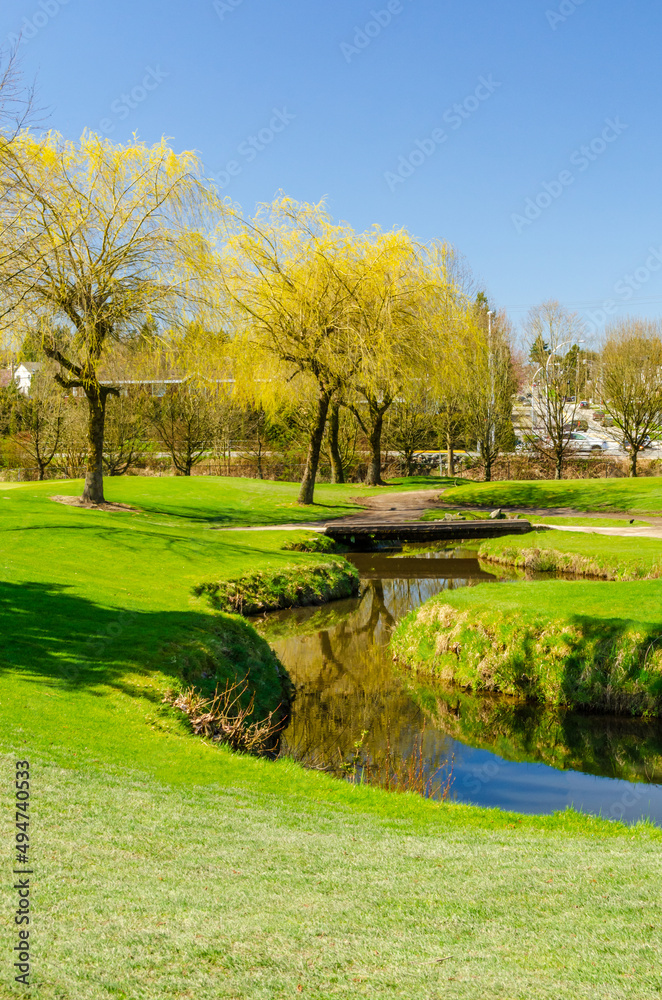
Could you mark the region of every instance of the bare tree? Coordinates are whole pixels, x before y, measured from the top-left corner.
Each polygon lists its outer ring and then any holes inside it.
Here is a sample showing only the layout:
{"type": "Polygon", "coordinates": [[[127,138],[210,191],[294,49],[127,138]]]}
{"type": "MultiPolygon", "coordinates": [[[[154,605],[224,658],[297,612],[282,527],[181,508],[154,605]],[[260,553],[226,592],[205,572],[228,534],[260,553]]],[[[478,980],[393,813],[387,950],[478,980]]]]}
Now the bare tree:
{"type": "Polygon", "coordinates": [[[148,396],[142,387],[131,386],[120,391],[120,396],[111,398],[106,414],[103,455],[103,462],[105,473],[110,476],[118,476],[126,474],[146,451],[148,446],[147,434],[148,416],[148,396]]]}
{"type": "Polygon", "coordinates": [[[86,401],[82,395],[78,396],[73,394],[81,390],[72,390],[65,399],[65,404],[63,430],[61,444],[58,459],[58,464],[64,471],[68,479],[79,479],[84,473],[86,467],[88,422],[86,401]]]}
{"type": "Polygon", "coordinates": [[[629,319],[609,327],[598,370],[598,387],[605,412],[613,418],[614,426],[620,440],[630,453],[630,476],[637,476],[637,462],[640,451],[645,447],[651,432],[659,430],[662,419],[662,324],[658,321],[629,319]]]}
{"type": "Polygon", "coordinates": [[[467,436],[476,441],[477,447],[483,461],[486,481],[491,481],[492,468],[500,453],[509,443],[512,438],[512,402],[516,384],[509,335],[509,325],[504,314],[492,314],[485,309],[486,302],[483,297],[478,299],[474,314],[474,321],[468,328],[463,354],[463,371],[465,406],[465,428],[467,436]]]}
{"type": "MultiPolygon", "coordinates": [[[[532,416],[532,425],[529,443],[534,450],[546,457],[554,459],[556,480],[562,478],[564,462],[572,448],[571,434],[578,407],[577,396],[569,392],[572,384],[568,376],[568,356],[579,363],[579,353],[576,349],[582,338],[583,326],[577,315],[568,311],[556,301],[550,300],[529,311],[525,326],[532,362],[532,416]],[[539,438],[535,432],[538,428],[542,433],[539,438]]],[[[579,377],[575,374],[575,384],[579,377]]]]}
{"type": "Polygon", "coordinates": [[[0,50],[0,133],[3,145],[9,142],[25,127],[35,121],[36,114],[34,86],[26,86],[18,61],[18,44],[12,48],[0,50]]]}
{"type": "Polygon", "coordinates": [[[240,407],[233,396],[231,384],[225,380],[210,386],[211,396],[211,407],[212,435],[211,448],[219,469],[229,475],[233,441],[235,444],[241,436],[243,415],[240,407]]]}
{"type": "Polygon", "coordinates": [[[198,463],[212,444],[214,431],[210,394],[207,387],[198,385],[191,380],[170,386],[164,396],[155,398],[153,402],[153,424],[160,439],[170,453],[175,467],[180,474],[190,477],[192,467],[198,463]]]}
{"type": "MultiPolygon", "coordinates": [[[[35,244],[35,234],[24,226],[24,206],[16,202],[16,181],[12,174],[15,140],[22,129],[35,121],[34,88],[25,85],[18,63],[18,44],[12,49],[0,49],[0,282],[5,284],[14,278],[23,274],[25,256],[40,256],[35,244]]],[[[0,301],[0,320],[13,310],[15,302],[0,301]]]]}
{"type": "Polygon", "coordinates": [[[13,413],[12,426],[18,446],[34,463],[40,481],[44,480],[47,469],[55,459],[63,439],[65,415],[65,403],[62,390],[56,387],[49,376],[43,373],[36,373],[32,379],[29,395],[21,392],[16,393],[13,413]]]}
{"type": "Polygon", "coordinates": [[[347,472],[356,460],[358,437],[358,425],[352,417],[349,410],[343,402],[341,397],[336,396],[331,400],[327,433],[326,452],[331,468],[331,482],[338,484],[345,483],[347,472]]]}
{"type": "Polygon", "coordinates": [[[398,397],[389,414],[385,435],[388,449],[399,455],[405,468],[405,476],[413,475],[415,451],[427,448],[434,440],[439,418],[434,401],[426,390],[419,385],[411,386],[411,395],[398,397]]]}

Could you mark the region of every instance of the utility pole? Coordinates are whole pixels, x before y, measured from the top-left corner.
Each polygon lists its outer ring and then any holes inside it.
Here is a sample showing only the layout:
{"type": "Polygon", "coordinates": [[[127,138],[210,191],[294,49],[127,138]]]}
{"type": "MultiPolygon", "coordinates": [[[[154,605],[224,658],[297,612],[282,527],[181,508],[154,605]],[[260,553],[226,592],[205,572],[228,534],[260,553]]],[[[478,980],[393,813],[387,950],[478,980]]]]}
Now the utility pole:
{"type": "Polygon", "coordinates": [[[491,448],[494,452],[495,442],[494,411],[495,410],[494,387],[493,357],[492,350],[492,319],[493,311],[488,309],[488,362],[490,385],[489,422],[489,431],[491,442],[491,448]]]}

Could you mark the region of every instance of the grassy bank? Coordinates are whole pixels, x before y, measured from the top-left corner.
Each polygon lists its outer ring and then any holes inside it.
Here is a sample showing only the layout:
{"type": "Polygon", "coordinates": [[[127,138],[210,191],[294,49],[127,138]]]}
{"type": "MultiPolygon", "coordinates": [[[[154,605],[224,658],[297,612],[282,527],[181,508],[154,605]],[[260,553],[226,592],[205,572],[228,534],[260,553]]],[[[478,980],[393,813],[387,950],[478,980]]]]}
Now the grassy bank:
{"type": "Polygon", "coordinates": [[[662,478],[648,478],[545,481],[513,481],[486,483],[469,483],[447,488],[442,496],[443,502],[455,505],[526,508],[530,507],[553,508],[566,508],[582,511],[599,511],[621,513],[662,514],[662,478]]]}
{"type": "Polygon", "coordinates": [[[519,536],[506,536],[482,542],[478,549],[479,558],[489,562],[508,565],[535,572],[564,572],[582,576],[625,581],[661,578],[662,574],[662,540],[611,536],[550,530],[519,536]]]}
{"type": "MultiPolygon", "coordinates": [[[[249,520],[290,521],[294,484],[269,506],[266,483],[251,512],[234,484],[171,480],[109,482],[109,499],[142,507],[140,514],[86,511],[51,503],[52,484],[0,489],[2,553],[0,708],[0,769],[9,788],[15,759],[31,759],[35,890],[33,996],[45,1000],[116,1000],[120,998],[284,1000],[301,995],[321,1000],[372,996],[574,1000],[578,997],[653,998],[662,987],[655,937],[661,831],[646,825],[629,828],[571,812],[536,818],[435,802],[344,783],[283,760],[276,763],[240,756],[191,736],[183,716],[162,702],[162,692],[189,669],[206,676],[205,659],[223,654],[231,665],[254,633],[246,621],[209,611],[191,590],[200,580],[237,579],[244,573],[316,565],[329,556],[281,550],[292,532],[209,530],[249,520]],[[219,623],[227,623],[217,649],[209,649],[219,623]]],[[[0,969],[0,997],[16,997],[8,961],[0,969]]],[[[6,956],[14,943],[9,919],[0,932],[6,956]]],[[[3,796],[5,830],[12,830],[11,797],[3,796]]]]}
{"type": "Polygon", "coordinates": [[[269,573],[260,572],[245,574],[235,580],[224,580],[202,583],[193,588],[196,596],[205,596],[213,609],[250,616],[291,607],[301,607],[321,604],[357,595],[359,588],[359,576],[357,570],[346,560],[337,558],[332,561],[306,567],[285,567],[280,571],[269,573]]]}
{"type": "MultiPolygon", "coordinates": [[[[296,506],[296,484],[270,484],[256,480],[123,477],[106,481],[106,499],[133,509],[118,511],[83,510],[51,501],[51,494],[79,495],[82,483],[0,484],[0,523],[3,538],[0,617],[3,639],[3,665],[39,677],[57,675],[71,683],[89,685],[125,685],[140,691],[144,681],[155,701],[161,691],[191,682],[209,694],[215,686],[248,675],[247,698],[255,692],[255,713],[266,714],[287,700],[287,682],[267,644],[248,625],[236,622],[193,597],[194,587],[210,579],[232,581],[257,571],[276,596],[275,575],[307,576],[324,556],[283,550],[293,532],[220,531],[216,528],[289,522],[311,517],[311,510],[296,506]]],[[[349,498],[357,494],[357,487],[320,488],[318,516],[339,516],[357,507],[349,498]]]]}
{"type": "Polygon", "coordinates": [[[621,714],[660,714],[662,707],[662,649],[656,641],[662,636],[661,585],[657,580],[645,583],[587,583],[571,581],[549,581],[532,584],[513,583],[499,589],[487,584],[437,596],[403,620],[393,634],[392,647],[399,662],[416,671],[429,674],[478,692],[493,691],[544,703],[621,714]]]}

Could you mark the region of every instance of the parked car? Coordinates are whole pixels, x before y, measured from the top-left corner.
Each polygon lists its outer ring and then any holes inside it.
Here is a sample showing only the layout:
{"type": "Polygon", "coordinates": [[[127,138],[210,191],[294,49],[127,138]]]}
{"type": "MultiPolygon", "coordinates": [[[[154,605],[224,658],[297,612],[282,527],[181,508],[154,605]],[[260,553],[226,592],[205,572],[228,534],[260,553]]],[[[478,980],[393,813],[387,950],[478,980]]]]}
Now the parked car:
{"type": "Polygon", "coordinates": [[[577,431],[571,433],[569,437],[569,444],[570,450],[579,454],[591,454],[596,455],[608,452],[612,453],[620,450],[616,441],[606,441],[589,435],[583,432],[577,431]]]}
{"type": "Polygon", "coordinates": [[[544,442],[544,438],[537,434],[532,434],[528,433],[524,438],[516,437],[515,442],[515,452],[529,452],[535,450],[534,445],[539,442],[544,442]]]}
{"type": "MultiPolygon", "coordinates": [[[[640,450],[648,449],[654,442],[650,435],[646,435],[643,440],[640,446],[640,450]]],[[[630,446],[627,442],[623,441],[621,446],[624,450],[628,451],[630,450],[630,446]]]]}
{"type": "Polygon", "coordinates": [[[582,409],[590,409],[590,405],[588,401],[584,400],[581,400],[579,404],[579,408],[582,409]]]}
{"type": "Polygon", "coordinates": [[[581,418],[575,420],[564,424],[564,430],[579,431],[588,431],[588,420],[581,418]]]}

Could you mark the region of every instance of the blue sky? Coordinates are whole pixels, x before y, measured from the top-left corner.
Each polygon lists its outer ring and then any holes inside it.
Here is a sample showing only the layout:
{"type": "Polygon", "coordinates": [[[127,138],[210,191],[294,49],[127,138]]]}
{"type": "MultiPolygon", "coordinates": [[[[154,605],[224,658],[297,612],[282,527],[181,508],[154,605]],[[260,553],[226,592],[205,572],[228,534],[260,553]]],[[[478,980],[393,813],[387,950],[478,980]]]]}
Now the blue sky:
{"type": "Polygon", "coordinates": [[[48,108],[48,125],[73,138],[89,127],[122,142],[134,132],[148,142],[167,134],[176,149],[195,148],[224,191],[248,211],[281,189],[299,200],[327,198],[331,213],[358,228],[404,226],[421,239],[446,238],[462,252],[493,301],[519,322],[531,305],[552,297],[581,313],[594,330],[605,316],[658,315],[662,310],[661,79],[662,4],[657,0],[490,0],[336,0],[324,3],[299,0],[158,0],[8,0],[0,13],[0,37],[7,43],[22,30],[21,61],[28,79],[36,75],[41,105],[48,108]]]}

